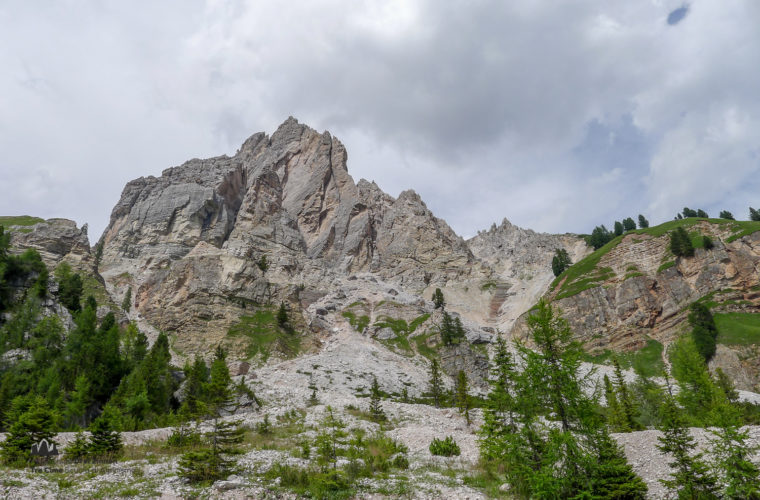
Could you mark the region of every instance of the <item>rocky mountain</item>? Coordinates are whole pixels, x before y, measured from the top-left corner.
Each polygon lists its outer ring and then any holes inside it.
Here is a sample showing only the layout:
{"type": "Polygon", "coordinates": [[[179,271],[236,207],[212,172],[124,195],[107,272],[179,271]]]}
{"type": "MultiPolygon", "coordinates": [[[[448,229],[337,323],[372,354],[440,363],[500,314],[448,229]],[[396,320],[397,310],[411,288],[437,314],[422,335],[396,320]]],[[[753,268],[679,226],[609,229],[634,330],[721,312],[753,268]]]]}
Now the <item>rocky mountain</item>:
{"type": "MultiPolygon", "coordinates": [[[[569,269],[554,282],[546,297],[560,308],[576,333],[593,352],[608,349],[627,351],[642,348],[650,338],[665,345],[689,330],[687,319],[690,304],[701,299],[710,307],[720,320],[734,320],[732,314],[745,315],[760,312],[760,292],[758,287],[760,272],[760,228],[758,223],[696,218],[667,223],[652,229],[639,230],[623,235],[569,269]],[[696,246],[694,257],[675,257],[669,249],[669,232],[679,226],[686,227],[696,246]],[[704,237],[709,238],[711,247],[706,248],[704,237]]],[[[741,389],[757,391],[760,387],[760,367],[754,341],[740,342],[726,339],[719,347],[713,363],[731,375],[741,389]]],[[[517,324],[513,333],[518,337],[527,335],[524,319],[517,324]]]]}
{"type": "MultiPolygon", "coordinates": [[[[504,226],[496,233],[465,242],[444,221],[435,217],[415,191],[403,191],[396,200],[365,179],[356,183],[348,173],[346,148],[327,132],[320,134],[290,117],[271,137],[259,132],[248,139],[234,156],[191,161],[164,171],[160,177],[139,178],[126,185],[102,239],[103,253],[99,269],[115,299],[133,289],[135,307],[133,316],[149,326],[174,333],[178,350],[185,352],[204,351],[220,341],[251,305],[287,301],[294,309],[306,309],[315,299],[347,288],[347,280],[365,272],[386,284],[428,298],[436,286],[446,291],[451,309],[473,322],[504,327],[532,300],[541,294],[551,272],[546,264],[557,245],[571,247],[573,255],[582,255],[580,240],[571,236],[555,237],[504,226]],[[519,306],[501,308],[508,296],[500,291],[535,278],[527,294],[521,292],[519,306]],[[486,248],[491,240],[498,241],[505,253],[486,248]]],[[[306,321],[319,331],[326,325],[325,317],[307,316],[306,321]]],[[[361,298],[372,301],[372,292],[383,287],[369,281],[361,298]]]]}

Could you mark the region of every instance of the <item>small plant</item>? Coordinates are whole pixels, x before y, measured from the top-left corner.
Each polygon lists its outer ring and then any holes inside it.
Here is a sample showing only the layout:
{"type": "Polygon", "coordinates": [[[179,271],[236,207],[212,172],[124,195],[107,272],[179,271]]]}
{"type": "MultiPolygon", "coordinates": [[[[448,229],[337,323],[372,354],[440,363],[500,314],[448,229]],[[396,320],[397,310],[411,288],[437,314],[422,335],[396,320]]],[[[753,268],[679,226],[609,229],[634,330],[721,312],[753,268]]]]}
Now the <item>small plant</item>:
{"type": "Polygon", "coordinates": [[[429,446],[429,450],[432,455],[449,457],[454,456],[459,456],[461,452],[460,448],[454,440],[452,436],[448,436],[442,440],[435,437],[429,446]]]}
{"type": "Polygon", "coordinates": [[[268,414],[265,414],[262,421],[255,424],[255,429],[257,433],[264,435],[270,434],[272,430],[268,414]]]}
{"type": "Polygon", "coordinates": [[[434,309],[444,309],[445,305],[445,301],[444,296],[440,288],[436,288],[436,289],[432,297],[434,304],[434,309]]]}
{"type": "Polygon", "coordinates": [[[257,260],[257,265],[262,272],[262,273],[266,273],[269,268],[269,264],[266,255],[262,255],[258,261],[257,260]]]}
{"type": "Polygon", "coordinates": [[[702,239],[703,239],[703,247],[707,250],[714,248],[714,244],[712,240],[709,236],[705,235],[704,235],[702,239]]]}
{"type": "Polygon", "coordinates": [[[316,387],[312,387],[312,392],[307,402],[307,405],[311,407],[311,406],[315,406],[320,404],[320,401],[317,395],[317,389],[316,387]]]}
{"type": "Polygon", "coordinates": [[[381,398],[381,395],[378,383],[376,377],[373,377],[373,382],[371,388],[371,392],[369,410],[371,416],[373,421],[378,422],[383,422],[387,420],[387,418],[383,410],[380,402],[381,398]]]}

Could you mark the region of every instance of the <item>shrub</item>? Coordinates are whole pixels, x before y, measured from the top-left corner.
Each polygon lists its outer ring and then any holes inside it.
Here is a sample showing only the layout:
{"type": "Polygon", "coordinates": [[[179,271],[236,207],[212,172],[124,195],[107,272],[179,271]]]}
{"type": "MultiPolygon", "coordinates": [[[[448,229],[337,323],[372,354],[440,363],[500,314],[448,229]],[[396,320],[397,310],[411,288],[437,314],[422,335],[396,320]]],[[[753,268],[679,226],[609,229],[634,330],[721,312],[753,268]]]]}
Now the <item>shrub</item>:
{"type": "Polygon", "coordinates": [[[434,438],[429,447],[429,450],[432,455],[449,457],[454,456],[459,456],[461,452],[460,448],[454,440],[452,436],[448,436],[442,440],[434,438]]]}

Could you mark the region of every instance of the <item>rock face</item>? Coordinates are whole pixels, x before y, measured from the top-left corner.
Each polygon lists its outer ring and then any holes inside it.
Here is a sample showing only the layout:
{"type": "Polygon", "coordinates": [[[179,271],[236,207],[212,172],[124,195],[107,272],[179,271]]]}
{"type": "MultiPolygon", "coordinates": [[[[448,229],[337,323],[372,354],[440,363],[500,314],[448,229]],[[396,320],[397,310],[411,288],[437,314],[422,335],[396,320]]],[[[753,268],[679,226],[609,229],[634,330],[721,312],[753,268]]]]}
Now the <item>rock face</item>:
{"type": "Polygon", "coordinates": [[[103,237],[103,253],[100,268],[111,293],[118,301],[129,287],[133,288],[135,310],[154,327],[177,333],[177,348],[194,350],[213,344],[244,311],[240,304],[294,300],[300,291],[321,294],[352,273],[368,272],[409,289],[423,290],[428,283],[488,274],[466,245],[442,220],[435,218],[415,192],[406,190],[396,200],[381,191],[375,184],[363,180],[356,184],[348,173],[345,147],[327,132],[320,134],[290,118],[270,138],[261,132],[247,139],[235,156],[189,161],[181,166],[165,170],[160,178],[141,178],[127,183],[103,237]],[[267,260],[268,270],[258,265],[263,255],[267,260]],[[291,284],[301,284],[298,291],[291,284]]]}
{"type": "Polygon", "coordinates": [[[505,218],[499,226],[494,225],[487,231],[480,232],[467,242],[474,255],[495,271],[493,280],[485,286],[490,289],[491,297],[488,306],[488,316],[489,322],[504,332],[508,332],[520,315],[532,307],[546,291],[554,277],[551,264],[556,249],[566,249],[573,262],[577,262],[591,252],[583,239],[573,234],[555,235],[535,232],[531,230],[517,227],[505,218]]]}
{"type": "Polygon", "coordinates": [[[51,269],[56,267],[58,263],[65,260],[77,268],[93,271],[94,260],[90,250],[86,224],[81,228],[77,228],[76,222],[65,219],[55,218],[32,225],[16,228],[10,226],[11,246],[16,252],[31,248],[38,251],[46,265],[51,269]]]}
{"type": "MultiPolygon", "coordinates": [[[[753,288],[757,286],[760,273],[760,231],[728,242],[732,233],[730,226],[703,221],[694,225],[689,229],[711,237],[714,243],[713,249],[697,248],[694,257],[673,257],[668,248],[669,234],[654,237],[646,234],[629,234],[599,260],[595,268],[577,280],[591,279],[592,283],[577,293],[569,295],[561,282],[547,296],[560,308],[576,334],[590,349],[633,350],[644,346],[648,337],[666,344],[687,330],[688,305],[711,293],[733,291],[732,302],[742,302],[742,312],[760,312],[760,298],[753,288]]],[[[747,374],[759,371],[736,362],[737,354],[724,346],[714,364],[734,374],[739,389],[755,390],[760,378],[747,374]]],[[[513,329],[513,336],[525,338],[528,334],[523,317],[513,329]]],[[[737,306],[720,306],[713,311],[731,311],[737,306]]]]}

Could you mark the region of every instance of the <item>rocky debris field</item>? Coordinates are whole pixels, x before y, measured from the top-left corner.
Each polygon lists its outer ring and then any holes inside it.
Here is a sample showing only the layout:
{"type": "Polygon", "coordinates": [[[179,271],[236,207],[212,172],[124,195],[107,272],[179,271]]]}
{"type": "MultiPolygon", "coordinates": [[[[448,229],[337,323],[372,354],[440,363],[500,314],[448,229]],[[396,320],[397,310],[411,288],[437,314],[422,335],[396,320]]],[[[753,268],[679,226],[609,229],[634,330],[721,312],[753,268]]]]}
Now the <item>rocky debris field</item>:
{"type": "MultiPolygon", "coordinates": [[[[362,428],[369,436],[380,427],[367,418],[369,385],[374,374],[384,392],[399,393],[405,386],[411,399],[427,387],[427,363],[419,356],[413,360],[387,350],[370,338],[353,332],[348,325],[341,325],[327,340],[319,353],[270,364],[236,378],[245,380],[263,402],[263,408],[224,418],[238,420],[252,431],[267,415],[274,429],[275,440],[263,440],[253,430],[243,446],[244,453],[237,457],[238,471],[226,480],[203,488],[190,485],[176,474],[179,453],[163,444],[173,430],[168,428],[122,433],[126,451],[121,460],[110,464],[68,464],[59,460],[46,466],[28,470],[2,469],[0,476],[0,497],[14,499],[149,497],[172,498],[299,498],[279,485],[277,480],[265,478],[266,472],[276,464],[305,465],[309,462],[297,453],[301,442],[315,437],[329,405],[346,424],[348,430],[362,428]],[[315,387],[318,402],[308,403],[315,387]]],[[[382,407],[387,416],[386,435],[404,444],[408,449],[409,469],[360,481],[356,494],[361,498],[470,499],[487,498],[486,493],[472,486],[478,471],[478,447],[476,431],[481,420],[480,410],[472,411],[473,421],[469,427],[457,410],[402,402],[396,398],[382,400],[382,407]],[[461,449],[461,456],[448,458],[432,456],[428,448],[432,439],[452,436],[461,449]]],[[[665,490],[658,481],[668,475],[668,459],[656,449],[659,431],[648,431],[613,435],[623,447],[630,463],[648,484],[651,498],[665,498],[665,490]]],[[[709,451],[709,433],[702,429],[691,429],[702,449],[709,451]]],[[[73,439],[74,433],[60,433],[56,439],[62,449],[73,439]]],[[[760,427],[750,427],[751,441],[760,446],[760,427]]],[[[209,430],[208,424],[201,424],[201,430],[209,430]]]]}

